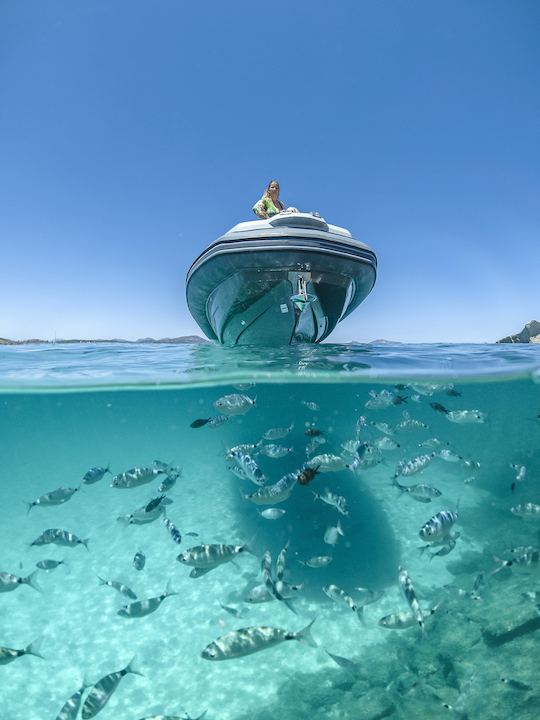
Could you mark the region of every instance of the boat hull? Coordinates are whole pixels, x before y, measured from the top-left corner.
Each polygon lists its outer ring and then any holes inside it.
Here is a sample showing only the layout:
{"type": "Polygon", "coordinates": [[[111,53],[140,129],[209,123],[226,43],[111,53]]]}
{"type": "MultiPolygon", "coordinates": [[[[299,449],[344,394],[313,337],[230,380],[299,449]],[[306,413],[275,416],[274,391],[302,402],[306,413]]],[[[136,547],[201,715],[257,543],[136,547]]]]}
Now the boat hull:
{"type": "Polygon", "coordinates": [[[371,291],[376,279],[376,256],[369,247],[352,239],[317,227],[272,226],[268,223],[245,223],[250,229],[231,231],[210,246],[193,264],[187,276],[186,289],[188,306],[194,318],[208,337],[226,345],[285,345],[297,342],[315,343],[327,338],[339,321],[351,313],[371,291]]]}

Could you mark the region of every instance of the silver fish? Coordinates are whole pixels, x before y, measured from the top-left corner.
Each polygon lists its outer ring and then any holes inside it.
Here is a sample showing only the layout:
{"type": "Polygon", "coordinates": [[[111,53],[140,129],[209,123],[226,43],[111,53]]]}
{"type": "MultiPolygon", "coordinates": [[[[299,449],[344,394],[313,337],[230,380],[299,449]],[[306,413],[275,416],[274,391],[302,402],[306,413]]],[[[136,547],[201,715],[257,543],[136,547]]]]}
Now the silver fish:
{"type": "MultiPolygon", "coordinates": [[[[383,617],[378,622],[379,625],[388,629],[395,629],[397,630],[406,629],[415,625],[418,623],[417,614],[413,611],[401,611],[403,612],[393,613],[383,617]]],[[[439,603],[431,609],[422,609],[421,612],[424,619],[434,614],[440,607],[441,603],[439,603]]]]}
{"type": "Polygon", "coordinates": [[[536,504],[529,502],[528,503],[520,504],[509,509],[511,513],[515,515],[520,517],[527,518],[540,518],[540,504],[536,504]]]}
{"type": "Polygon", "coordinates": [[[344,532],[341,527],[339,519],[336,526],[329,526],[326,530],[323,538],[325,543],[333,546],[337,544],[340,534],[343,538],[344,532]]]}
{"type": "Polygon", "coordinates": [[[105,676],[96,683],[88,695],[84,703],[81,716],[83,720],[88,720],[98,714],[106,705],[117,688],[122,678],[126,675],[130,673],[143,676],[138,670],[134,669],[132,660],[129,665],[119,671],[111,673],[105,676]]]}
{"type": "Polygon", "coordinates": [[[279,504],[287,500],[297,482],[298,477],[298,473],[289,473],[283,477],[275,484],[262,487],[254,493],[247,495],[243,495],[244,498],[256,504],[267,505],[279,504]]]}
{"type": "Polygon", "coordinates": [[[323,590],[327,596],[335,602],[339,603],[340,602],[344,603],[348,607],[360,618],[363,609],[362,607],[358,607],[352,597],[341,588],[333,584],[331,584],[323,587],[323,590]]]}
{"type": "Polygon", "coordinates": [[[411,579],[407,572],[404,568],[400,567],[398,577],[398,583],[406,600],[410,607],[415,617],[416,621],[419,625],[422,631],[424,630],[424,618],[422,610],[416,596],[416,593],[411,579]]]}
{"type": "Polygon", "coordinates": [[[160,606],[164,599],[173,595],[179,594],[171,589],[170,580],[164,593],[158,596],[142,600],[138,600],[123,607],[117,612],[118,616],[129,618],[141,618],[156,611],[160,606]]]}
{"type": "Polygon", "coordinates": [[[348,466],[340,456],[328,453],[325,453],[311,458],[306,462],[306,466],[313,468],[318,467],[321,473],[336,472],[344,470],[348,468],[348,466]]]}
{"type": "Polygon", "coordinates": [[[259,626],[261,627],[249,627],[236,630],[218,638],[207,646],[201,653],[201,657],[208,660],[219,661],[243,657],[275,646],[285,641],[292,640],[303,642],[313,647],[317,647],[310,631],[315,620],[312,620],[306,627],[296,633],[278,628],[259,626]]]}
{"type": "Polygon", "coordinates": [[[437,488],[424,484],[416,484],[411,486],[401,485],[394,477],[393,485],[399,489],[401,494],[406,493],[410,495],[414,499],[421,502],[431,502],[432,498],[440,497],[442,493],[437,488]]]}
{"type": "Polygon", "coordinates": [[[82,540],[72,533],[61,529],[52,528],[46,530],[30,544],[33,546],[39,546],[49,544],[55,544],[60,546],[71,547],[81,544],[85,546],[88,551],[88,539],[82,540]]]}
{"type": "Polygon", "coordinates": [[[388,436],[393,436],[395,433],[394,429],[386,422],[371,422],[370,424],[374,426],[377,429],[384,434],[388,436]]]}
{"type": "Polygon", "coordinates": [[[220,412],[228,416],[244,414],[256,405],[256,399],[253,399],[248,396],[243,394],[236,393],[234,394],[226,395],[221,397],[213,403],[214,407],[220,412]]]}
{"type": "Polygon", "coordinates": [[[403,476],[410,476],[422,471],[430,464],[435,456],[435,453],[421,455],[409,460],[400,462],[396,467],[394,477],[403,476]]]}
{"type": "Polygon", "coordinates": [[[165,496],[161,496],[158,503],[156,504],[152,502],[142,506],[129,515],[118,517],[118,520],[127,524],[135,524],[140,525],[147,524],[156,520],[164,513],[164,507],[161,503],[165,496]]]}
{"type": "Polygon", "coordinates": [[[402,446],[387,435],[386,435],[381,437],[374,440],[373,443],[378,449],[385,451],[392,451],[400,448],[402,446]]]}
{"type": "Polygon", "coordinates": [[[257,485],[261,487],[265,485],[267,479],[252,456],[237,449],[232,449],[227,453],[227,457],[234,460],[243,471],[248,479],[257,485]]]}
{"type": "Polygon", "coordinates": [[[177,557],[177,561],[194,568],[197,572],[192,571],[190,577],[197,578],[221,565],[232,561],[239,555],[246,551],[249,552],[247,545],[208,544],[193,547],[181,553],[177,557]]]}
{"type": "Polygon", "coordinates": [[[83,476],[82,481],[85,484],[93,484],[99,481],[103,478],[106,473],[110,473],[109,464],[106,468],[100,467],[93,467],[88,470],[83,476]]]}
{"type": "Polygon", "coordinates": [[[272,560],[270,552],[268,550],[264,552],[261,563],[261,571],[264,584],[269,594],[277,600],[283,602],[290,610],[296,614],[296,611],[290,602],[282,595],[272,577],[272,560]]]}
{"type": "Polygon", "coordinates": [[[53,506],[60,505],[68,501],[80,488],[59,488],[37,498],[37,499],[30,503],[26,503],[27,507],[27,513],[29,513],[32,507],[43,506],[53,506]]]}
{"type": "Polygon", "coordinates": [[[326,650],[327,655],[339,666],[343,668],[348,670],[355,671],[360,668],[360,664],[350,660],[350,659],[337,655],[333,654],[326,650]]]}
{"type": "Polygon", "coordinates": [[[295,450],[291,447],[287,447],[282,445],[274,444],[264,445],[259,447],[258,453],[272,459],[279,459],[285,457],[295,450]]]}
{"type": "Polygon", "coordinates": [[[244,609],[239,610],[239,609],[231,606],[223,605],[220,601],[219,603],[220,607],[225,611],[234,617],[240,618],[244,617],[245,614],[244,609]]]}
{"type": "Polygon", "coordinates": [[[165,493],[172,489],[176,483],[177,479],[178,479],[179,475],[167,475],[161,482],[158,488],[158,493],[165,493]]]}
{"type": "Polygon", "coordinates": [[[137,600],[137,596],[134,591],[124,584],[117,581],[111,580],[106,580],[98,576],[97,576],[101,584],[112,588],[116,590],[120,593],[131,599],[137,600]]]}
{"type": "Polygon", "coordinates": [[[65,564],[63,560],[62,561],[58,561],[51,559],[46,559],[36,563],[36,567],[42,570],[47,571],[56,569],[60,564],[65,564]]]}
{"type": "Polygon", "coordinates": [[[459,455],[450,449],[448,448],[444,448],[437,452],[437,457],[438,457],[446,462],[455,463],[463,461],[463,457],[459,455]]]}
{"type": "Polygon", "coordinates": [[[288,551],[289,543],[288,541],[287,544],[282,549],[278,555],[276,562],[276,576],[277,580],[283,580],[286,564],[286,559],[288,551]]]}
{"type": "Polygon", "coordinates": [[[454,410],[446,413],[445,416],[449,421],[458,424],[481,424],[485,422],[487,418],[487,414],[478,410],[454,410]]]}
{"type": "MultiPolygon", "coordinates": [[[[275,597],[269,593],[266,585],[262,583],[250,589],[250,590],[245,598],[245,601],[253,604],[267,602],[275,600],[275,597]]],[[[290,584],[282,581],[277,583],[276,584],[276,588],[285,599],[291,599],[294,595],[296,593],[303,589],[304,585],[302,584],[290,584]]]]}
{"type": "Polygon", "coordinates": [[[282,517],[286,512],[286,510],[279,508],[267,508],[259,512],[259,515],[264,518],[270,520],[276,520],[282,517]]]}
{"type": "Polygon", "coordinates": [[[139,549],[134,556],[133,561],[133,566],[134,566],[136,570],[141,571],[144,567],[146,562],[146,558],[145,554],[141,551],[139,549]]]}
{"type": "Polygon", "coordinates": [[[493,571],[491,575],[495,574],[504,568],[517,567],[515,568],[535,569],[540,566],[540,550],[533,547],[524,548],[510,560],[503,560],[495,556],[494,555],[494,560],[500,563],[500,567],[493,571]]]}
{"type": "Polygon", "coordinates": [[[402,415],[403,419],[396,425],[396,429],[400,431],[415,430],[421,428],[427,429],[430,427],[425,423],[423,422],[411,417],[407,411],[404,411],[402,415]]]}
{"type": "Polygon", "coordinates": [[[320,408],[318,404],[314,402],[310,401],[300,400],[301,404],[305,406],[308,409],[315,412],[320,411],[320,408]]]}
{"type": "Polygon", "coordinates": [[[111,483],[111,487],[118,489],[128,489],[141,486],[150,482],[160,475],[165,474],[165,470],[157,467],[152,468],[148,467],[137,467],[118,474],[114,476],[111,483]]]}
{"type": "Polygon", "coordinates": [[[396,396],[387,390],[382,389],[379,393],[373,390],[369,391],[369,400],[365,403],[365,407],[371,410],[388,408],[394,404],[396,396]]]}
{"type": "Polygon", "coordinates": [[[285,438],[294,428],[294,424],[292,424],[288,427],[284,428],[272,428],[263,433],[263,439],[272,441],[273,440],[277,440],[285,438]]]}
{"type": "Polygon", "coordinates": [[[419,533],[420,537],[425,541],[430,542],[438,541],[446,537],[450,532],[458,517],[458,513],[450,510],[442,510],[430,518],[422,527],[419,533]]]}
{"type": "Polygon", "coordinates": [[[87,688],[91,686],[91,683],[87,682],[85,678],[82,685],[65,703],[57,716],[56,720],[76,720],[82,701],[83,694],[87,688]]]}
{"type": "Polygon", "coordinates": [[[171,537],[175,543],[180,544],[182,540],[182,537],[180,532],[171,520],[164,515],[163,514],[162,521],[169,533],[171,537]]]}
{"type": "Polygon", "coordinates": [[[0,593],[13,591],[14,590],[22,585],[27,585],[31,587],[36,591],[41,592],[41,589],[35,580],[35,577],[39,572],[36,570],[26,577],[20,577],[10,573],[4,572],[0,572],[0,593]]]}
{"type": "Polygon", "coordinates": [[[333,507],[341,514],[345,516],[349,514],[347,507],[347,503],[346,499],[342,496],[337,495],[331,492],[326,488],[323,493],[320,494],[313,491],[314,499],[319,499],[323,502],[333,507]]]}
{"type": "Polygon", "coordinates": [[[0,646],[0,666],[9,664],[16,659],[25,655],[32,655],[44,659],[42,655],[37,651],[39,651],[42,639],[41,638],[36,640],[23,649],[14,649],[0,646]]]}
{"type": "Polygon", "coordinates": [[[306,445],[306,454],[308,457],[314,453],[320,445],[326,444],[326,439],[320,436],[316,436],[311,438],[310,442],[306,445]]]}
{"type": "Polygon", "coordinates": [[[296,560],[300,564],[312,568],[318,568],[325,567],[331,563],[334,557],[328,556],[314,556],[306,561],[296,560]]]}

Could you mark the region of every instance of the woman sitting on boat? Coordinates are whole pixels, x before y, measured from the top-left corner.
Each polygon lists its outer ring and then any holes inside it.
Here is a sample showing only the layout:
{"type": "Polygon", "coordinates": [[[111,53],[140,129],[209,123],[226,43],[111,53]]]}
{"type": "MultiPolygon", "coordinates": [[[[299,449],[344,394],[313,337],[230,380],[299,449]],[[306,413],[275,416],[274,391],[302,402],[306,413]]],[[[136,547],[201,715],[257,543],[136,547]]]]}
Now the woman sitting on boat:
{"type": "Polygon", "coordinates": [[[291,207],[286,209],[284,205],[279,198],[280,187],[278,180],[271,180],[268,185],[262,197],[252,208],[254,213],[261,219],[266,219],[283,212],[299,212],[296,208],[291,207]]]}

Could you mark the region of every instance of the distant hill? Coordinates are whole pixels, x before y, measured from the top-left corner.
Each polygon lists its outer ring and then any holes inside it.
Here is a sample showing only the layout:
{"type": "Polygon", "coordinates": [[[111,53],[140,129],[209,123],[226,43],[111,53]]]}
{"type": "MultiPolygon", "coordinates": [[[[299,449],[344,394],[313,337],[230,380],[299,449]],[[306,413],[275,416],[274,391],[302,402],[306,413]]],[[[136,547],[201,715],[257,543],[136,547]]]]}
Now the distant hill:
{"type": "Polygon", "coordinates": [[[17,345],[40,344],[86,344],[107,343],[130,344],[147,344],[151,343],[162,344],[205,344],[211,342],[197,335],[190,335],[171,338],[166,338],[156,339],[148,337],[132,341],[121,339],[64,339],[58,338],[54,341],[38,339],[14,340],[0,338],[0,345],[17,345]]]}
{"type": "Polygon", "coordinates": [[[506,337],[496,342],[500,343],[535,343],[540,344],[540,322],[533,320],[524,326],[521,332],[506,337]]]}

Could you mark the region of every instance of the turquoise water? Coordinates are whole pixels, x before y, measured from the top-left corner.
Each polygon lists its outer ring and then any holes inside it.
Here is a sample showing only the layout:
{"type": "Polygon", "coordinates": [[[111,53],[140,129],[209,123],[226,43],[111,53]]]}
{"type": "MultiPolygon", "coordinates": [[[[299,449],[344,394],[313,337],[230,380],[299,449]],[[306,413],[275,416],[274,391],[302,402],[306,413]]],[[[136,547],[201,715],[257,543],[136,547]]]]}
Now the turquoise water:
{"type": "Polygon", "coordinates": [[[0,594],[0,647],[23,649],[37,639],[41,658],[28,654],[0,666],[0,717],[12,720],[57,718],[64,703],[86,682],[90,685],[133,662],[142,675],[126,674],[98,717],[137,719],[155,715],[199,717],[206,709],[208,720],[431,718],[535,718],[539,717],[540,583],[537,554],[530,565],[519,565],[520,547],[540,548],[540,515],[517,516],[509,508],[540,500],[540,348],[533,346],[448,345],[312,346],[279,349],[226,349],[213,346],[50,345],[0,348],[0,528],[0,571],[27,578],[45,558],[65,561],[58,568],[33,575],[42,592],[23,584],[0,594]],[[241,443],[259,443],[266,430],[293,426],[288,436],[274,442],[294,450],[278,460],[251,451],[270,485],[323,452],[336,456],[343,469],[317,474],[307,485],[296,484],[281,505],[257,505],[242,496],[258,491],[255,483],[232,474],[226,450],[241,443]],[[118,521],[155,498],[165,474],[140,487],[111,488],[111,473],[94,484],[80,484],[89,468],[109,465],[113,475],[135,467],[152,467],[156,459],[183,471],[168,495],[167,516],[182,533],[182,544],[174,544],[160,517],[142,526],[118,521]],[[200,656],[211,641],[241,628],[267,626],[297,633],[316,618],[311,630],[317,648],[295,640],[219,663],[200,656]],[[261,557],[268,550],[274,560],[289,542],[283,580],[304,587],[291,591],[293,611],[277,598],[256,605],[245,601],[250,589],[261,583],[261,557]],[[195,579],[177,554],[203,543],[249,544],[249,551],[195,579]],[[385,615],[411,610],[397,582],[399,566],[408,572],[423,613],[408,629],[392,630],[378,624],[385,615]],[[97,578],[124,582],[141,600],[175,592],[145,617],[121,617],[117,612],[132,601],[97,578]],[[221,415],[212,403],[229,394],[244,394],[256,403],[217,427],[191,428],[193,421],[221,415]],[[423,525],[442,509],[457,513],[458,519],[443,544],[427,546],[418,534],[423,525]],[[48,527],[66,530],[89,542],[87,546],[30,545],[48,527]],[[367,587],[380,597],[359,612],[329,598],[321,588],[332,584],[342,588],[359,607],[367,587]],[[61,487],[80,488],[64,504],[24,506],[61,487]],[[442,493],[428,502],[422,502],[391,484],[431,486],[442,493]],[[347,516],[313,496],[327,489],[346,499],[347,516]],[[429,456],[424,470],[407,476],[403,462],[429,456]],[[452,422],[462,410],[480,411],[483,422],[452,422]],[[335,546],[325,543],[324,535],[339,519],[342,531],[335,546]],[[333,558],[327,566],[314,568],[299,563],[320,555],[333,558]],[[259,514],[266,506],[286,510],[274,521],[259,514]],[[138,550],[146,555],[145,568],[136,571],[132,559],[138,550]],[[316,430],[324,441],[307,456],[316,430]],[[384,436],[399,446],[391,449],[377,447],[384,436]],[[241,612],[241,619],[223,609],[220,603],[241,612]],[[335,662],[328,653],[350,660],[335,662]]]}

